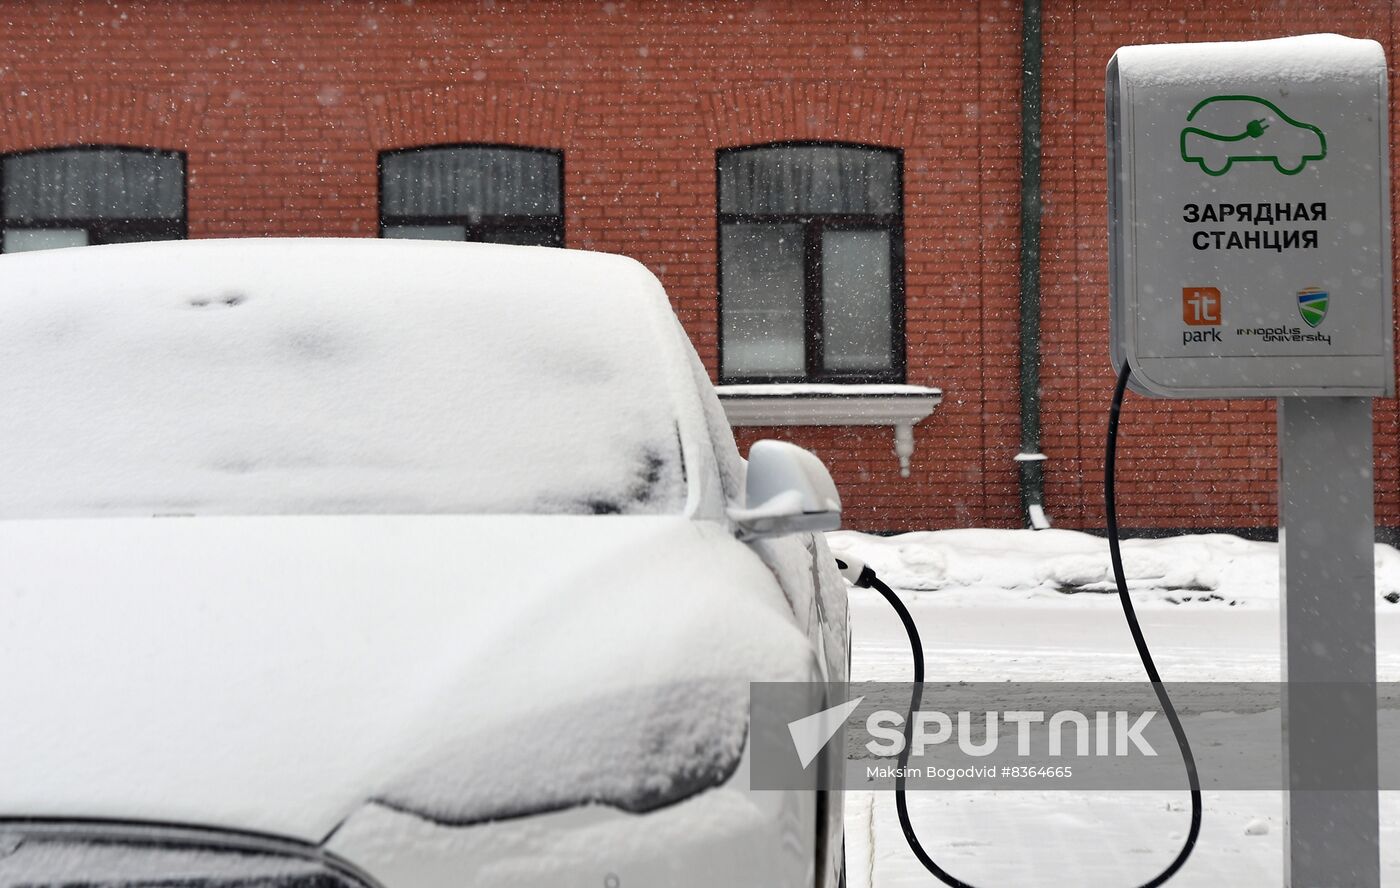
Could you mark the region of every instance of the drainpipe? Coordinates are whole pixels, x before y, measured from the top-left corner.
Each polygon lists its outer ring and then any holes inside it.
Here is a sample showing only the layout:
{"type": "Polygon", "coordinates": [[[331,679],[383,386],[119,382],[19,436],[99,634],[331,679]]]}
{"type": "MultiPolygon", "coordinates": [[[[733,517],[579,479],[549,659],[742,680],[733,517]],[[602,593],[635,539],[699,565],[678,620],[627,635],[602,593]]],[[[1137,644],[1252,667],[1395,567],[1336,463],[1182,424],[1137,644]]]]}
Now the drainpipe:
{"type": "Polygon", "coordinates": [[[1015,458],[1019,470],[1021,503],[1026,522],[1033,529],[1049,528],[1050,522],[1044,511],[1044,455],[1040,451],[1040,289],[1041,158],[1042,12],[1040,0],[1024,0],[1022,26],[1021,161],[1020,298],[1020,391],[1021,443],[1020,452],[1015,458]]]}

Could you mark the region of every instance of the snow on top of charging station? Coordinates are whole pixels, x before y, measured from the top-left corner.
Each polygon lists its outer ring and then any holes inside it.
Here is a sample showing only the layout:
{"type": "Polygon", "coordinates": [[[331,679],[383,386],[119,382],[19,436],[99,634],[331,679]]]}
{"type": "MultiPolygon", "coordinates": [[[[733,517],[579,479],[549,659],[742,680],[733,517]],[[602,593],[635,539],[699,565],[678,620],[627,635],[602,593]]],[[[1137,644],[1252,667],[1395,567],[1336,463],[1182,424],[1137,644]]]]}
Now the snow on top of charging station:
{"type": "Polygon", "coordinates": [[[1138,84],[1175,85],[1211,84],[1228,81],[1264,79],[1293,83],[1343,81],[1374,75],[1385,68],[1384,50],[1377,41],[1330,34],[1315,34],[1302,36],[1253,41],[1159,44],[1121,47],[1116,54],[1120,74],[1138,84]]]}
{"type": "Polygon", "coordinates": [[[674,320],[657,279],[634,260],[602,254],[514,246],[373,240],[268,239],[167,242],[59,250],[0,256],[0,473],[6,480],[0,518],[31,518],[174,514],[536,513],[623,514],[679,511],[685,500],[672,379],[683,370],[674,320]]]}

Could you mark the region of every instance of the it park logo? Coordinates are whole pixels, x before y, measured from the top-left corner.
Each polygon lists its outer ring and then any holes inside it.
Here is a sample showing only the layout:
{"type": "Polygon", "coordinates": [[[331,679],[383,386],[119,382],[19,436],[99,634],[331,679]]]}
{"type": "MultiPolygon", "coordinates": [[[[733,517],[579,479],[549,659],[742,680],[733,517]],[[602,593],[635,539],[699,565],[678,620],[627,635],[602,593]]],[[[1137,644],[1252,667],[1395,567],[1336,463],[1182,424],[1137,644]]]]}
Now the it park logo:
{"type": "Polygon", "coordinates": [[[1302,320],[1311,328],[1316,328],[1321,324],[1327,313],[1329,305],[1329,293],[1320,287],[1312,286],[1298,291],[1297,295],[1298,309],[1302,320]]]}
{"type": "Polygon", "coordinates": [[[1182,344],[1197,343],[1218,343],[1222,342],[1218,328],[1222,323],[1222,305],[1223,301],[1221,292],[1217,287],[1191,286],[1182,289],[1182,312],[1183,322],[1189,327],[1207,327],[1211,329],[1189,329],[1182,332],[1182,344]]]}
{"type": "Polygon", "coordinates": [[[1184,323],[1190,326],[1219,326],[1222,322],[1222,300],[1221,291],[1215,287],[1189,286],[1182,289],[1182,307],[1184,323]]]}

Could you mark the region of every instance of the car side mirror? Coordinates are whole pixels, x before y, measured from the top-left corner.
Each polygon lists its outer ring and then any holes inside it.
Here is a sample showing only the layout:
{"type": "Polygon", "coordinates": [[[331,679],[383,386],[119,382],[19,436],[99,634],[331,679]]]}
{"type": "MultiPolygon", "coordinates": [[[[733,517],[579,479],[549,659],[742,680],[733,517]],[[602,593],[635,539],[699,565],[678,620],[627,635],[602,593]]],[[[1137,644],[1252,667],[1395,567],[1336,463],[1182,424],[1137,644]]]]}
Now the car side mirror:
{"type": "Polygon", "coordinates": [[[749,451],[744,505],[728,509],[729,517],[737,524],[741,538],[748,540],[781,536],[795,533],[836,530],[840,527],[841,503],[835,483],[819,458],[808,451],[789,443],[773,440],[761,440],[754,443],[749,451]]]}

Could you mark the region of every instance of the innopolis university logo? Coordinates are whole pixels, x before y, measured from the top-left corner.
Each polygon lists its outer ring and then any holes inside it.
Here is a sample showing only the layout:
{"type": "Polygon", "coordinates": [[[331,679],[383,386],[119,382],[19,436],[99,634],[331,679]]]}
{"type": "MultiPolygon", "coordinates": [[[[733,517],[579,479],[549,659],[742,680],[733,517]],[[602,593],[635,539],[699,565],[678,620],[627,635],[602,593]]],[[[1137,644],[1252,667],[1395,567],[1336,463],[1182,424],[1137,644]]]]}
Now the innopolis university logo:
{"type": "Polygon", "coordinates": [[[1298,307],[1301,318],[1311,328],[1316,328],[1321,324],[1327,313],[1329,305],[1329,292],[1318,287],[1309,287],[1297,292],[1298,307]]]}
{"type": "Polygon", "coordinates": [[[1310,161],[1319,161],[1327,156],[1326,137],[1318,127],[1292,118],[1267,99],[1247,95],[1223,95],[1208,97],[1196,105],[1187,116],[1188,124],[1180,133],[1180,153],[1184,162],[1197,164],[1209,176],[1223,176],[1237,162],[1271,162],[1278,172],[1289,176],[1299,174],[1310,161]]]}

